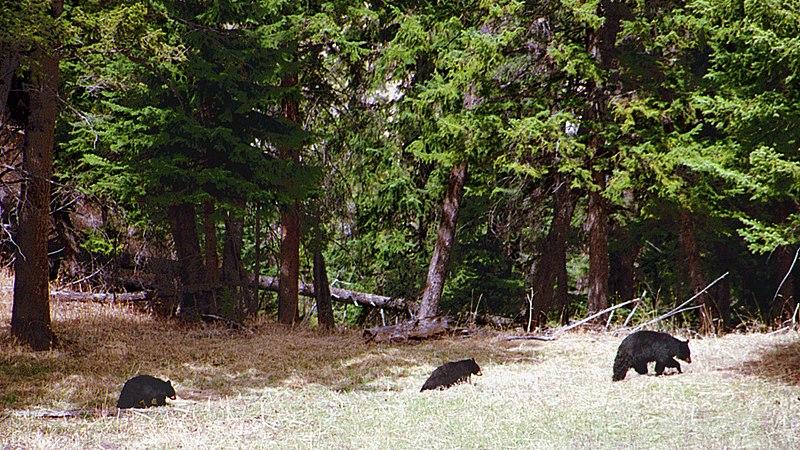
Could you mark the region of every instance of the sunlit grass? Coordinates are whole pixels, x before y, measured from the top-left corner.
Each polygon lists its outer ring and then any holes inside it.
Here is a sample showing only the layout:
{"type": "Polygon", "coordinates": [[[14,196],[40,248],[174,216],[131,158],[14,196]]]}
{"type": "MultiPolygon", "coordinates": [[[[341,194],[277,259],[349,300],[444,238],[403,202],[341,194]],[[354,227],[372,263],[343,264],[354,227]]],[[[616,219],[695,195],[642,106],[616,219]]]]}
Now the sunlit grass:
{"type": "Polygon", "coordinates": [[[326,335],[306,330],[290,330],[266,321],[249,324],[253,332],[229,330],[218,326],[187,326],[175,321],[157,319],[128,307],[74,302],[53,304],[53,325],[63,344],[51,352],[32,353],[9,340],[10,294],[0,298],[0,446],[31,448],[367,448],[800,448],[800,340],[796,334],[750,334],[691,340],[693,364],[683,364],[685,374],[660,377],[629,374],[624,382],[611,383],[611,365],[622,334],[574,332],[551,342],[505,340],[505,334],[487,331],[470,338],[451,338],[406,345],[370,345],[354,332],[326,335]],[[125,380],[140,372],[173,380],[179,399],[162,408],[117,412],[113,406],[125,380]],[[418,392],[431,370],[444,361],[474,357],[485,373],[469,384],[442,391],[418,392]],[[96,414],[60,419],[33,417],[27,411],[93,409],[96,414]]]}

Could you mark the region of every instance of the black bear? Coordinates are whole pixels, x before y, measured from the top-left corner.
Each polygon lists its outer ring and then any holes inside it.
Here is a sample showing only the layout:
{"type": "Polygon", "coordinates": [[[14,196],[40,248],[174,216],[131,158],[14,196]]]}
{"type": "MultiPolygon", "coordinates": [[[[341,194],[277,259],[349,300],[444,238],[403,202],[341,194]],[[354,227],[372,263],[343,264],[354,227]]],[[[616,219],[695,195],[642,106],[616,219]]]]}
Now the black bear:
{"type": "Polygon", "coordinates": [[[638,373],[643,375],[648,373],[647,363],[652,361],[656,362],[655,369],[656,375],[662,375],[666,366],[675,368],[681,373],[681,365],[672,357],[676,357],[691,364],[690,350],[688,344],[689,340],[683,341],[677,339],[666,333],[646,330],[641,330],[628,335],[620,345],[614,363],[612,381],[622,381],[631,367],[638,373]]]}
{"type": "Polygon", "coordinates": [[[420,391],[439,389],[446,389],[456,384],[465,382],[469,380],[472,373],[481,377],[482,371],[473,358],[452,362],[448,362],[435,369],[424,384],[420,391]]]}
{"type": "Polygon", "coordinates": [[[147,375],[139,375],[128,380],[124,385],[117,404],[118,408],[127,408],[157,406],[161,406],[166,404],[166,396],[172,399],[176,399],[176,393],[170,381],[166,381],[147,375]]]}

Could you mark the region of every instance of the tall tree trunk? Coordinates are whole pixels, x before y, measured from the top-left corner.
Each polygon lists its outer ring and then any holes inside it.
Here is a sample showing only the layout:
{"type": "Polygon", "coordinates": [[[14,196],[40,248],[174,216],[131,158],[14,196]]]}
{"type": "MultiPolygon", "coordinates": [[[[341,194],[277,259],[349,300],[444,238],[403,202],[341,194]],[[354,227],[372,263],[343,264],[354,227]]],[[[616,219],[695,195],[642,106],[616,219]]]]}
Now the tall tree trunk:
{"type": "Polygon", "coordinates": [[[606,171],[605,164],[610,152],[600,136],[604,123],[610,121],[608,107],[609,98],[621,89],[621,81],[613,75],[614,68],[618,66],[619,54],[616,44],[621,22],[625,18],[630,17],[630,10],[623,1],[601,0],[598,4],[597,15],[603,18],[603,23],[599,28],[588,33],[589,52],[593,55],[601,69],[608,72],[610,79],[603,81],[595,79],[586,90],[589,108],[585,116],[590,122],[583,133],[592,133],[588,140],[587,147],[592,156],[590,162],[594,186],[589,192],[587,218],[589,233],[589,254],[590,252],[587,308],[589,313],[596,313],[608,307],[609,256],[608,251],[608,212],[603,196],[605,188],[606,171]]]}
{"type": "Polygon", "coordinates": [[[328,331],[335,329],[330,288],[328,280],[324,258],[318,245],[314,252],[314,291],[316,299],[318,320],[320,329],[328,331]]]}
{"type": "Polygon", "coordinates": [[[201,314],[217,312],[211,301],[210,288],[207,282],[204,262],[200,250],[199,237],[197,231],[197,220],[194,206],[188,203],[183,203],[169,207],[168,214],[179,267],[179,275],[181,284],[180,315],[184,317],[195,317],[201,314]]]}
{"type": "MultiPolygon", "coordinates": [[[[730,277],[725,277],[716,284],[713,289],[713,295],[721,321],[727,331],[734,326],[731,321],[731,292],[730,277]]],[[[728,242],[719,242],[716,246],[717,259],[721,264],[721,269],[722,273],[733,273],[734,266],[733,251],[732,253],[728,242]]]]}
{"type": "Polygon", "coordinates": [[[601,171],[595,171],[593,177],[597,188],[590,190],[589,195],[587,216],[589,239],[589,261],[587,309],[589,314],[601,311],[608,307],[609,256],[608,249],[608,214],[602,193],[605,188],[605,174],[601,171]]]}
{"type": "MultiPolygon", "coordinates": [[[[32,83],[29,92],[29,112],[23,149],[23,168],[24,177],[21,195],[17,236],[18,251],[15,261],[15,276],[11,326],[11,334],[37,351],[49,349],[55,344],[55,337],[52,331],[49,302],[49,268],[47,256],[47,240],[50,227],[50,184],[52,176],[55,125],[57,114],[59,60],[52,48],[38,48],[38,66],[32,70],[32,83]]],[[[63,0],[53,0],[51,14],[57,18],[63,11],[63,0]]]]}
{"type": "MultiPolygon", "coordinates": [[[[680,206],[679,211],[680,240],[683,245],[684,254],[686,261],[686,268],[693,294],[696,294],[704,289],[706,285],[705,277],[695,231],[695,226],[690,211],[680,206]]],[[[713,303],[709,293],[705,293],[697,297],[696,301],[696,305],[700,306],[701,332],[707,334],[714,332],[713,313],[713,303]]]]}
{"type": "Polygon", "coordinates": [[[571,197],[571,191],[567,183],[563,178],[559,178],[553,192],[553,216],[550,228],[543,245],[541,256],[533,268],[534,294],[532,309],[532,324],[541,325],[546,321],[547,314],[552,307],[557,305],[560,310],[561,319],[565,321],[568,317],[568,296],[566,263],[567,237],[571,220],[574,210],[574,202],[571,197]]]}
{"type": "MultiPolygon", "coordinates": [[[[254,236],[254,257],[253,272],[257,280],[260,275],[261,269],[261,231],[260,208],[256,205],[254,215],[254,228],[253,232],[254,236]]],[[[254,314],[258,312],[259,308],[259,283],[255,282],[252,286],[254,291],[250,297],[250,303],[247,308],[249,312],[254,314]]]]}
{"type": "Polygon", "coordinates": [[[611,233],[612,239],[612,244],[609,252],[611,273],[610,278],[610,291],[612,295],[616,295],[619,301],[627,301],[636,298],[635,285],[635,274],[634,267],[641,247],[637,240],[633,238],[627,228],[619,226],[613,229],[611,233]]]}
{"type": "Polygon", "coordinates": [[[255,312],[248,310],[248,305],[251,303],[249,298],[251,294],[249,287],[246,285],[241,258],[242,245],[244,233],[244,228],[243,219],[239,217],[233,212],[228,212],[225,221],[225,232],[223,253],[222,276],[223,285],[230,295],[225,297],[230,299],[234,302],[233,308],[238,319],[255,312]]]}
{"type": "Polygon", "coordinates": [[[13,79],[19,65],[19,57],[18,50],[7,45],[0,45],[0,131],[2,131],[6,123],[8,112],[8,108],[7,103],[11,89],[13,79]]]}
{"type": "Polygon", "coordinates": [[[458,214],[460,209],[467,172],[467,162],[462,162],[457,164],[452,168],[443,204],[441,221],[434,250],[429,267],[426,284],[418,314],[419,319],[428,319],[433,318],[437,315],[447,273],[448,265],[455,235],[458,214]]]}
{"type": "MultiPolygon", "coordinates": [[[[281,213],[281,234],[280,267],[279,275],[280,279],[278,309],[278,322],[289,325],[294,324],[297,318],[299,287],[299,257],[300,237],[299,202],[295,201],[283,207],[281,213]]],[[[283,115],[288,120],[300,124],[298,104],[293,98],[285,98],[282,102],[283,115]]],[[[295,165],[299,164],[299,148],[284,148],[282,157],[290,161],[295,165]]],[[[295,86],[297,82],[297,75],[293,74],[284,78],[282,86],[287,88],[295,86]]]]}
{"type": "Polygon", "coordinates": [[[203,205],[203,223],[204,245],[204,257],[206,270],[209,283],[213,284],[219,281],[220,277],[219,270],[219,260],[217,248],[217,241],[216,224],[214,218],[215,205],[213,200],[206,200],[203,205]]]}

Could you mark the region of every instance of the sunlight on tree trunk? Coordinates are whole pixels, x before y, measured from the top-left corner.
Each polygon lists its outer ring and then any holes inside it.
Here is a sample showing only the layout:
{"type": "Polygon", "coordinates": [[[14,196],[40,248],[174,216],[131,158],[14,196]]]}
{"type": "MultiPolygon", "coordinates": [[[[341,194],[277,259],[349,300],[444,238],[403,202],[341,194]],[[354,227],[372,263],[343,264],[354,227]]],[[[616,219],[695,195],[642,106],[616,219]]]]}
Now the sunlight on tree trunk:
{"type": "Polygon", "coordinates": [[[602,193],[605,188],[605,174],[600,171],[596,171],[593,176],[597,189],[590,190],[589,196],[587,216],[589,239],[589,262],[587,310],[589,314],[601,311],[608,307],[608,289],[609,267],[608,244],[608,214],[602,193]]]}
{"type": "MultiPolygon", "coordinates": [[[[53,168],[54,134],[57,111],[59,68],[59,59],[50,48],[39,48],[38,65],[31,71],[32,84],[29,90],[29,113],[23,152],[23,165],[24,181],[22,186],[17,237],[18,250],[15,261],[14,295],[11,324],[11,334],[35,350],[47,350],[55,344],[55,337],[51,328],[49,297],[49,268],[47,256],[47,240],[50,228],[50,185],[53,168]]],[[[63,2],[53,1],[52,17],[58,17],[63,10],[63,2]]]]}
{"type": "Polygon", "coordinates": [[[467,162],[462,162],[453,166],[443,204],[441,221],[434,250],[429,267],[426,284],[418,315],[422,319],[429,319],[437,315],[447,273],[448,264],[455,236],[457,220],[467,174],[467,162]]]}

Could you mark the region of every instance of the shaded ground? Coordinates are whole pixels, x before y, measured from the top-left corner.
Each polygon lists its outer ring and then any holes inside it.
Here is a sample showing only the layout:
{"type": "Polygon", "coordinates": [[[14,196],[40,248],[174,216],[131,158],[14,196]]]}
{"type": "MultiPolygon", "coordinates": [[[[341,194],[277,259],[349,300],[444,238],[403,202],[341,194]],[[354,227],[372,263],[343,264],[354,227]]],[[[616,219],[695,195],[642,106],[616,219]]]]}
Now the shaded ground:
{"type": "MultiPolygon", "coordinates": [[[[615,350],[625,333],[596,334],[577,339],[578,344],[530,341],[507,341],[503,333],[485,330],[470,338],[450,338],[410,344],[366,344],[359,333],[350,330],[326,336],[310,330],[289,330],[283,326],[265,321],[251,323],[251,331],[233,330],[217,325],[186,325],[176,320],[158,319],[125,306],[72,302],[52,302],[53,326],[60,340],[59,349],[47,352],[31,352],[11,341],[9,334],[11,304],[10,293],[0,296],[0,409],[57,408],[113,408],[124,381],[137,374],[148,374],[172,380],[180,398],[198,401],[219,398],[270,387],[299,389],[311,386],[320,386],[335,392],[390,389],[375,382],[384,378],[401,379],[411,377],[422,384],[432,369],[446,361],[474,358],[482,365],[539,364],[543,359],[542,350],[548,350],[548,357],[584,358],[610,372],[615,350]],[[588,353],[594,346],[598,354],[588,353]]],[[[733,335],[722,338],[697,339],[690,342],[695,363],[683,369],[698,372],[722,372],[730,376],[747,375],[789,385],[800,385],[800,341],[795,333],[778,335],[733,335]]],[[[628,379],[637,376],[630,370],[628,379]]]]}
{"type": "Polygon", "coordinates": [[[501,363],[530,362],[534,356],[506,350],[513,347],[495,332],[485,332],[468,339],[450,339],[405,345],[365,344],[359,333],[350,330],[326,336],[309,330],[290,330],[280,325],[264,321],[250,324],[252,331],[232,330],[219,325],[186,325],[176,320],[159,319],[126,307],[76,302],[52,302],[53,327],[60,341],[58,349],[47,352],[30,352],[10,340],[10,299],[6,295],[0,305],[0,408],[23,409],[40,405],[57,405],[74,408],[107,408],[113,406],[124,381],[137,374],[148,374],[172,380],[181,398],[199,400],[234,395],[240,392],[268,387],[303,387],[316,384],[337,391],[374,388],[369,382],[384,377],[428,376],[422,372],[449,360],[473,357],[480,361],[496,361],[501,363]]]}

